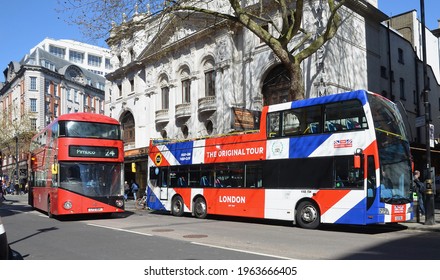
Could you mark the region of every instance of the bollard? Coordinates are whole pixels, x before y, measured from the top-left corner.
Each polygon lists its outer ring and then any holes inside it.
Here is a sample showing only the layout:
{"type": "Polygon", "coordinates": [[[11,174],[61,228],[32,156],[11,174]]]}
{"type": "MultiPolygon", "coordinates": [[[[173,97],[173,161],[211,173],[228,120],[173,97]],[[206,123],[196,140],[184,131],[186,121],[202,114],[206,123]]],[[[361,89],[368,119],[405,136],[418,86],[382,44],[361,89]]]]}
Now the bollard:
{"type": "Polygon", "coordinates": [[[418,202],[418,196],[416,192],[413,192],[413,211],[414,215],[416,218],[416,222],[419,223],[420,221],[420,212],[418,202]]]}

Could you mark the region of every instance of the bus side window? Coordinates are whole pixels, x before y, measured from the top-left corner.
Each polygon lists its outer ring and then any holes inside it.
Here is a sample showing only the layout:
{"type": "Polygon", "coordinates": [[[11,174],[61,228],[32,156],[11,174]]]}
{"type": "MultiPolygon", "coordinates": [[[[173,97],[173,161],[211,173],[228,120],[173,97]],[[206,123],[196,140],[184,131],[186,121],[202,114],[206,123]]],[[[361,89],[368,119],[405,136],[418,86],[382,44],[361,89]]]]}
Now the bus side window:
{"type": "Polygon", "coordinates": [[[211,185],[207,176],[206,175],[202,175],[204,176],[201,176],[200,181],[200,186],[205,187],[211,186],[211,185]]]}
{"type": "Polygon", "coordinates": [[[285,111],[283,115],[283,136],[287,136],[296,135],[300,133],[300,122],[297,116],[294,112],[290,110],[291,111],[285,111]]]}
{"type": "Polygon", "coordinates": [[[188,186],[187,179],[186,180],[185,176],[182,175],[178,177],[178,184],[176,184],[180,187],[186,187],[188,186]]]}
{"type": "Polygon", "coordinates": [[[280,136],[280,114],[279,112],[276,112],[268,114],[268,138],[272,138],[280,136]]]}

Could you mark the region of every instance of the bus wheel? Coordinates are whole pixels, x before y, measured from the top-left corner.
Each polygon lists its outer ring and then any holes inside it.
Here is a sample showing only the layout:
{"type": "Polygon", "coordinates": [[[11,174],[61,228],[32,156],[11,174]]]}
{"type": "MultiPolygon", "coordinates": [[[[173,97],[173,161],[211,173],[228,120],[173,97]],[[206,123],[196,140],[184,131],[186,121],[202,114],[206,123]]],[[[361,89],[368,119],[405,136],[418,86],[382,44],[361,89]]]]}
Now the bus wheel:
{"type": "Polygon", "coordinates": [[[199,197],[195,200],[194,204],[194,208],[193,213],[194,211],[194,216],[198,218],[203,219],[207,216],[207,207],[205,199],[201,197],[199,197]]]}
{"type": "Polygon", "coordinates": [[[171,205],[171,212],[173,216],[182,216],[184,212],[184,205],[182,197],[178,196],[174,198],[173,199],[171,205]]]}
{"type": "Polygon", "coordinates": [[[298,206],[296,212],[296,222],[300,227],[308,229],[317,229],[320,224],[320,215],[319,210],[315,203],[314,203],[310,201],[302,201],[298,206]]]}
{"type": "Polygon", "coordinates": [[[48,198],[47,205],[47,214],[49,218],[53,218],[53,213],[52,215],[50,208],[51,210],[51,205],[50,198],[48,198]]]}

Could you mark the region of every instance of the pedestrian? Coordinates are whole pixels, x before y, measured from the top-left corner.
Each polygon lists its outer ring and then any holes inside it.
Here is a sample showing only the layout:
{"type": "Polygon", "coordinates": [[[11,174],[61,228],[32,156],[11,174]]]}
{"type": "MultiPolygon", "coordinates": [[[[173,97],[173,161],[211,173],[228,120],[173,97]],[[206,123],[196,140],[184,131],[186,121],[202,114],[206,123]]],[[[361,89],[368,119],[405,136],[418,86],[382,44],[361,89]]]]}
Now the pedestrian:
{"type": "Polygon", "coordinates": [[[419,209],[421,215],[425,215],[425,209],[424,205],[425,197],[426,187],[424,183],[420,181],[419,176],[420,178],[420,171],[416,170],[414,172],[414,177],[413,192],[415,192],[417,196],[418,205],[419,209]]]}
{"type": "Polygon", "coordinates": [[[134,199],[136,202],[137,198],[137,193],[139,189],[139,188],[135,181],[133,179],[132,181],[131,190],[133,194],[134,199]]]}
{"type": "Polygon", "coordinates": [[[125,201],[127,201],[129,192],[130,192],[130,187],[127,181],[125,181],[124,186],[124,197],[125,201]]]}

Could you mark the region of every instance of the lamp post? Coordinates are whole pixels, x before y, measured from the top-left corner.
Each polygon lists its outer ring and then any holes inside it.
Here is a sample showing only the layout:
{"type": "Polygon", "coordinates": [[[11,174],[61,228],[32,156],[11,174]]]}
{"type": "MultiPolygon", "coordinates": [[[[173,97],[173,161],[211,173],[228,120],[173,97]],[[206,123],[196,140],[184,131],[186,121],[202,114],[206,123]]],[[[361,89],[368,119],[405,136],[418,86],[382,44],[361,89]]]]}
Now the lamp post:
{"type": "MultiPolygon", "coordinates": [[[[14,188],[17,185],[19,185],[19,167],[18,150],[18,136],[16,133],[15,140],[15,156],[16,168],[16,172],[15,183],[14,188]]],[[[18,191],[17,189],[16,191],[18,191]]]]}
{"type": "Polygon", "coordinates": [[[431,117],[430,106],[428,97],[430,89],[429,88],[429,84],[427,72],[426,46],[425,17],[424,0],[420,0],[421,19],[422,29],[422,41],[423,63],[423,69],[424,87],[422,91],[425,110],[425,123],[426,133],[425,137],[426,147],[426,175],[425,180],[426,188],[425,215],[425,225],[435,225],[434,213],[435,205],[434,199],[433,184],[433,179],[434,177],[432,173],[431,162],[430,137],[431,123],[430,125],[431,117]]]}

